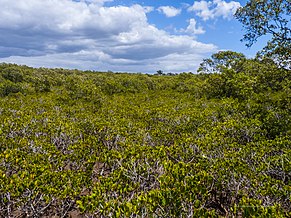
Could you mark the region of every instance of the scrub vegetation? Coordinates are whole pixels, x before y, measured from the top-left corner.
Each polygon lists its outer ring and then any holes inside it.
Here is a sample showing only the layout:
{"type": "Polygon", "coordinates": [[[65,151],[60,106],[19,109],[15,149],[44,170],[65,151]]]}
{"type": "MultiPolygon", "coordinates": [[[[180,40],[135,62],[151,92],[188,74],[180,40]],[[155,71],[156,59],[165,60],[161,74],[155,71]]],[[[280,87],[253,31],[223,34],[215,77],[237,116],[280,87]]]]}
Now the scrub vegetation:
{"type": "Polygon", "coordinates": [[[159,69],[156,75],[101,72],[38,68],[0,63],[0,217],[189,217],[291,217],[291,118],[290,26],[289,26],[291,7],[289,0],[250,0],[245,7],[239,8],[235,15],[246,30],[243,40],[250,46],[262,36],[269,34],[273,37],[255,59],[248,59],[243,54],[230,51],[217,52],[201,63],[198,73],[165,74],[159,69]]]}
{"type": "Polygon", "coordinates": [[[199,74],[184,73],[177,75],[157,75],[97,72],[59,69],[33,68],[4,63],[0,64],[0,217],[189,217],[217,217],[221,216],[236,217],[290,217],[291,169],[290,155],[291,151],[291,130],[290,119],[291,77],[290,70],[281,68],[270,60],[247,59],[243,55],[228,51],[219,53],[202,62],[199,74]]]}

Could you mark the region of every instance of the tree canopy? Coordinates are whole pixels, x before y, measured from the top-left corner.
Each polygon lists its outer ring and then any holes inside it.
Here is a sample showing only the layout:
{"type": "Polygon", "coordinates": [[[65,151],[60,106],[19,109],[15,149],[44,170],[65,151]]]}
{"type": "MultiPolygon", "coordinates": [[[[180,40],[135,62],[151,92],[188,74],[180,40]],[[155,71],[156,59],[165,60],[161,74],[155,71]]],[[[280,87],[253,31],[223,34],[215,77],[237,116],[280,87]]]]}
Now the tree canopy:
{"type": "Polygon", "coordinates": [[[244,60],[246,60],[246,58],[244,54],[232,51],[220,51],[211,55],[211,58],[204,59],[199,68],[198,67],[198,72],[202,73],[206,73],[221,72],[224,68],[231,69],[236,69],[240,63],[244,60]]]}
{"type": "Polygon", "coordinates": [[[246,31],[242,40],[246,42],[246,46],[250,47],[262,36],[267,35],[271,35],[271,38],[263,50],[259,52],[260,57],[264,56],[271,57],[280,65],[285,67],[290,68],[291,60],[290,61],[291,53],[291,32],[290,28],[291,12],[291,0],[251,0],[243,7],[239,8],[235,14],[235,16],[243,25],[246,31]]]}

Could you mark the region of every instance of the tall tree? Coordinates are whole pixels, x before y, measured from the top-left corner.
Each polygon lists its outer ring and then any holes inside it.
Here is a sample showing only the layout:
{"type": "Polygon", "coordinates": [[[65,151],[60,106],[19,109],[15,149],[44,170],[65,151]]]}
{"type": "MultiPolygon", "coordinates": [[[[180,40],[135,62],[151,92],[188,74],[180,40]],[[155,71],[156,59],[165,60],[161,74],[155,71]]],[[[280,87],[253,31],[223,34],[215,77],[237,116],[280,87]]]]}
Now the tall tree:
{"type": "Polygon", "coordinates": [[[239,66],[246,58],[244,54],[232,51],[220,51],[216,53],[211,55],[211,58],[203,59],[203,61],[198,69],[197,72],[204,73],[209,73],[222,72],[222,70],[226,68],[231,69],[237,70],[239,66]]]}
{"type": "Polygon", "coordinates": [[[290,69],[291,63],[291,31],[290,27],[291,13],[291,0],[249,0],[245,6],[238,9],[235,16],[243,25],[246,31],[242,40],[246,42],[246,46],[251,47],[261,36],[266,35],[271,35],[271,38],[263,50],[257,54],[261,57],[270,57],[282,66],[286,67],[290,69]]]}

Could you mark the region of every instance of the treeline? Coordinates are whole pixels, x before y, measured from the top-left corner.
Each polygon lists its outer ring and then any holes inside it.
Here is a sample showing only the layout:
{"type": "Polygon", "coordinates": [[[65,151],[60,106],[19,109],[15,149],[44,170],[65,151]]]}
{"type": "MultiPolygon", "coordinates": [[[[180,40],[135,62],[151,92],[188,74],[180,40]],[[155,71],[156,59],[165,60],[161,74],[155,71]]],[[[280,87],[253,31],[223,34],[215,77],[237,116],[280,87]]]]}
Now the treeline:
{"type": "Polygon", "coordinates": [[[282,68],[278,68],[276,64],[271,61],[261,61],[253,59],[247,59],[243,58],[235,60],[230,66],[227,62],[231,60],[227,56],[230,51],[225,52],[219,52],[220,57],[214,57],[215,61],[224,61],[220,64],[214,63],[209,64],[207,61],[214,61],[210,59],[205,59],[200,68],[199,74],[187,73],[164,75],[137,74],[117,73],[108,72],[104,73],[100,72],[42,68],[36,69],[25,66],[20,66],[13,64],[0,63],[0,96],[4,97],[16,93],[20,93],[24,95],[61,90],[68,92],[81,92],[80,95],[84,97],[95,91],[106,95],[110,95],[120,93],[131,93],[144,92],[150,90],[173,90],[179,92],[188,92],[194,95],[198,98],[216,98],[231,97],[243,100],[253,98],[260,93],[269,92],[281,92],[289,93],[290,70],[282,68]]]}

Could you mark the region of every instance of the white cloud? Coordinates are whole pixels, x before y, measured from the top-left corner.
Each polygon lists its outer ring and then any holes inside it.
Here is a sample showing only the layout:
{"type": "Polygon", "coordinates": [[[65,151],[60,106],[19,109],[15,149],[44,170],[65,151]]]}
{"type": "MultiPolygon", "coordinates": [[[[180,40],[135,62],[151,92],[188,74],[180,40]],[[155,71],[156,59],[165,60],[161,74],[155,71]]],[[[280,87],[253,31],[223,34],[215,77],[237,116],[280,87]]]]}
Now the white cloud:
{"type": "Polygon", "coordinates": [[[217,4],[215,15],[216,17],[221,16],[226,19],[231,18],[235,13],[238,8],[241,7],[240,3],[235,1],[231,1],[228,3],[224,1],[218,0],[214,0],[214,4],[217,4]]]}
{"type": "Polygon", "coordinates": [[[153,11],[154,11],[154,7],[150,6],[145,6],[144,7],[143,6],[144,10],[145,13],[149,13],[153,11]]]}
{"type": "MultiPolygon", "coordinates": [[[[172,35],[148,23],[147,15],[153,8],[138,5],[108,7],[104,6],[105,0],[78,1],[66,0],[20,0],[16,1],[6,0],[0,0],[1,9],[0,14],[0,61],[14,62],[39,67],[39,66],[103,70],[125,71],[134,72],[139,71],[154,72],[158,69],[168,69],[174,72],[195,70],[203,58],[217,49],[215,45],[200,43],[192,37],[185,35],[172,35]]],[[[203,30],[192,23],[192,33],[195,29],[197,34],[203,30]]]]}
{"type": "Polygon", "coordinates": [[[208,2],[204,0],[200,1],[195,1],[193,5],[187,9],[190,11],[194,11],[196,14],[198,16],[205,20],[213,19],[218,17],[222,17],[225,19],[231,19],[233,15],[240,6],[241,6],[239,2],[233,1],[227,2],[222,0],[218,0],[208,1],[208,2]]]}
{"type": "Polygon", "coordinates": [[[170,6],[162,6],[157,9],[157,10],[162,13],[166,15],[166,17],[174,17],[180,14],[181,13],[181,9],[178,9],[174,7],[170,6]]]}
{"type": "MultiPolygon", "coordinates": [[[[44,67],[63,68],[87,70],[107,71],[109,70],[117,72],[133,72],[154,73],[158,70],[162,70],[165,72],[181,73],[182,72],[195,72],[198,68],[200,63],[205,56],[205,52],[200,52],[196,48],[194,52],[173,53],[160,57],[141,60],[125,59],[115,59],[105,53],[96,51],[82,51],[74,53],[64,53],[48,54],[41,56],[33,56],[29,57],[19,56],[13,56],[6,58],[0,59],[0,61],[15,63],[37,67],[44,67]]],[[[212,46],[210,46],[208,51],[214,51],[212,46]]],[[[201,49],[205,49],[203,45],[202,45],[201,49]]]]}
{"type": "Polygon", "coordinates": [[[197,27],[197,23],[195,19],[193,19],[193,18],[189,20],[189,24],[185,31],[187,33],[196,35],[200,34],[204,34],[205,32],[205,30],[200,26],[197,27]]]}
{"type": "Polygon", "coordinates": [[[111,2],[114,0],[80,0],[81,2],[92,3],[102,5],[106,2],[111,2]]]}

